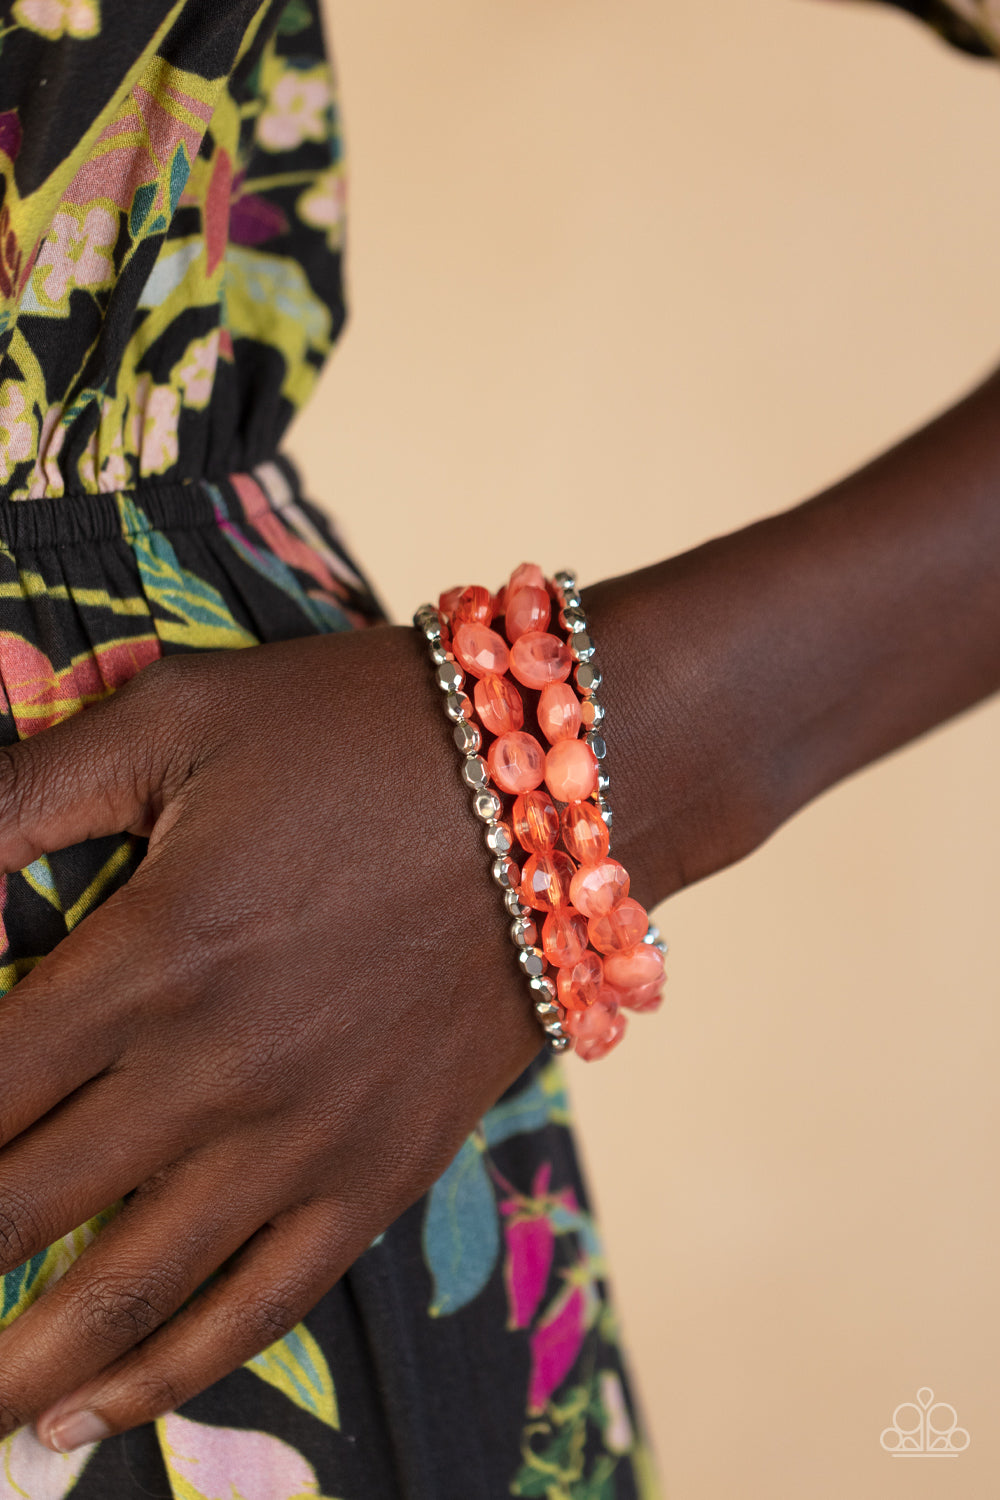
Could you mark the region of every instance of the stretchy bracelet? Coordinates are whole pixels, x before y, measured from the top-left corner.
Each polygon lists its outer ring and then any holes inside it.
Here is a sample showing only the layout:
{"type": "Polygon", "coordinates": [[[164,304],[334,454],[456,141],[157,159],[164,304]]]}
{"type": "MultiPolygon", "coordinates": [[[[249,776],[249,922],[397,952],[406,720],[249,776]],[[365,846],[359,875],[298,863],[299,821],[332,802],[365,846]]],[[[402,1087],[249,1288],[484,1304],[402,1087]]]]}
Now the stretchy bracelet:
{"type": "Polygon", "coordinates": [[[603,734],[604,709],[595,696],[601,680],[574,576],[563,571],[549,583],[535,564],[522,564],[496,594],[479,586],[446,590],[437,605],[421,605],[413,622],[424,635],[462,760],[461,774],[472,795],[473,811],[484,822],[494,881],[503,889],[511,936],[532,995],[535,1013],[554,1051],[574,1050],[587,1061],[602,1057],[623,1038],[626,1023],[620,1009],[653,1010],[660,1004],[665,945],[640,904],[628,896],[628,872],[609,856],[611,816],[603,734]],[[526,709],[532,711],[549,750],[524,726],[526,709]],[[554,603],[566,640],[547,630],[554,603]],[[490,627],[501,617],[508,639],[490,627]],[[475,678],[474,702],[466,690],[469,676],[475,678]],[[572,669],[581,697],[566,682],[572,669]],[[504,792],[517,798],[507,815],[504,792]],[[493,737],[484,757],[484,733],[493,737]]]}

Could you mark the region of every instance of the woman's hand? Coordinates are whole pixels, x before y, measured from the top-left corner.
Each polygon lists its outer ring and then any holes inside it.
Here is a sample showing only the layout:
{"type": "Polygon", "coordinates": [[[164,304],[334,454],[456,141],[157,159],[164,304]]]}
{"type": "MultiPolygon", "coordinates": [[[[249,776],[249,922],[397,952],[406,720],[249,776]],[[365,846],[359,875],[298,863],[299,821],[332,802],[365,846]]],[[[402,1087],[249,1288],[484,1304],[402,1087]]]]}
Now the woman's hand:
{"type": "Polygon", "coordinates": [[[3,1000],[0,1074],[0,1273],[7,1272],[123,1196],[125,1205],[62,1277],[0,1335],[0,1435],[34,1419],[42,1441],[61,1448],[130,1428],[176,1407],[290,1331],[381,1231],[433,1183],[483,1113],[534,1057],[544,1041],[517,971],[481,833],[457,775],[457,756],[417,632],[400,626],[167,660],[146,669],[113,697],[0,755],[0,866],[9,871],[78,841],[127,829],[150,838],[147,855],[133,876],[3,1000]],[[223,1271],[186,1308],[181,1305],[221,1266],[223,1271]]]}

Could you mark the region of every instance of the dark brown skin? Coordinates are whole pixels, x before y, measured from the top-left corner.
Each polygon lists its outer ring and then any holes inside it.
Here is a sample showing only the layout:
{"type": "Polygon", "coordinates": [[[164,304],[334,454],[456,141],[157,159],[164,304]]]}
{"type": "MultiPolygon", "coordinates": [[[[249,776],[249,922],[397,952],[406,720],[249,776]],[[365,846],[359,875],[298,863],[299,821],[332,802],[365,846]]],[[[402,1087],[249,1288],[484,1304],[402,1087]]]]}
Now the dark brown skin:
{"type": "MultiPolygon", "coordinates": [[[[69,935],[5,1000],[0,1082],[0,1274],[127,1193],[126,1205],[62,1278],[0,1335],[0,1429],[35,1420],[41,1440],[59,1446],[56,1417],[86,1407],[117,1433],[174,1408],[275,1341],[313,1306],[369,1243],[438,1176],[482,1113],[538,1052],[542,1036],[532,1018],[422,641],[409,626],[167,660],[150,667],[109,700],[0,755],[0,866],[17,870],[42,853],[125,828],[150,836],[149,854],[131,880],[69,935]],[[225,1261],[225,1272],[184,1312],[174,1312],[225,1261]]],[[[838,780],[982,698],[1000,685],[1000,377],[993,377],[943,418],[816,500],[684,555],[583,591],[605,677],[616,852],[632,873],[632,890],[647,906],[746,855],[802,805],[838,780]]]]}

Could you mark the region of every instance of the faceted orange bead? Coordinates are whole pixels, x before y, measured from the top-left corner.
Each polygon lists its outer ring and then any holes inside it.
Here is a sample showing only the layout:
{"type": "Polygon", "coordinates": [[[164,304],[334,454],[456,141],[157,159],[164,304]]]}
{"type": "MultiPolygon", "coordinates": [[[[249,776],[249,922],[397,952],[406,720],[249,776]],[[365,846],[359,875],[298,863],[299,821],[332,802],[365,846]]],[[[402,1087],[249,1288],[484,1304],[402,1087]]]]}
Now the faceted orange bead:
{"type": "Polygon", "coordinates": [[[508,583],[508,596],[512,594],[519,588],[526,586],[545,588],[545,580],[543,572],[537,564],[529,563],[522,563],[513,572],[508,583]]]}
{"type": "Polygon", "coordinates": [[[621,1005],[637,1012],[647,1013],[657,1010],[664,1000],[662,981],[653,981],[643,985],[615,991],[621,1005]]]}
{"type": "Polygon", "coordinates": [[[544,753],[534,735],[521,731],[503,733],[491,743],[487,755],[488,768],[497,785],[506,792],[519,793],[533,790],[539,786],[544,776],[544,753]]]}
{"type": "Polygon", "coordinates": [[[480,678],[475,685],[473,697],[476,712],[483,727],[491,733],[497,735],[522,728],[524,721],[524,711],[522,698],[514,684],[505,676],[488,675],[480,678]]]}
{"type": "Polygon", "coordinates": [[[605,961],[608,981],[618,989],[625,990],[653,983],[662,983],[664,971],[664,960],[659,950],[651,945],[641,942],[623,952],[609,955],[605,961]]]}
{"type": "Polygon", "coordinates": [[[466,670],[477,677],[492,675],[504,676],[509,664],[508,648],[502,637],[487,626],[462,622],[455,628],[453,650],[457,659],[466,670]]]}
{"type": "Polygon", "coordinates": [[[575,908],[589,918],[603,916],[628,894],[629,877],[623,866],[613,859],[605,858],[600,862],[579,868],[571,881],[570,899],[575,908]]]}
{"type": "Polygon", "coordinates": [[[595,864],[606,858],[609,850],[610,836],[608,828],[596,806],[592,803],[581,801],[571,803],[563,809],[561,816],[563,842],[570,855],[581,865],[595,864]]]}
{"type": "Polygon", "coordinates": [[[511,644],[521,635],[529,631],[545,631],[550,619],[551,603],[548,593],[545,589],[528,585],[513,591],[508,590],[505,614],[505,634],[511,644]]]}
{"type": "Polygon", "coordinates": [[[601,958],[590,949],[586,949],[579,959],[574,963],[558,969],[556,981],[559,1000],[568,1010],[579,1010],[592,1004],[599,996],[603,982],[603,966],[601,958]]]}
{"type": "Polygon", "coordinates": [[[457,586],[440,593],[438,605],[440,611],[450,619],[459,600],[464,593],[466,586],[457,586]]]}
{"type": "Polygon", "coordinates": [[[519,891],[522,901],[536,910],[548,912],[566,907],[569,902],[569,890],[574,870],[573,862],[561,851],[553,850],[547,853],[530,856],[524,866],[519,891]]]}
{"type": "Polygon", "coordinates": [[[545,790],[534,790],[518,796],[514,804],[511,819],[515,837],[523,850],[528,853],[542,853],[555,848],[559,832],[559,815],[554,803],[545,790]]]}
{"type": "Polygon", "coordinates": [[[456,623],[460,621],[471,624],[489,625],[492,617],[492,593],[483,586],[470,586],[463,590],[454,607],[454,617],[456,623]]]}
{"type": "Polygon", "coordinates": [[[573,965],[579,961],[587,949],[587,922],[579,913],[570,909],[561,909],[547,915],[542,930],[542,946],[546,956],[553,965],[559,968],[573,965]]]}
{"type": "Polygon", "coordinates": [[[510,667],[514,676],[525,686],[540,689],[552,682],[563,682],[568,677],[573,663],[568,645],[555,635],[540,631],[529,631],[518,637],[510,649],[510,667]]]}
{"type": "Polygon", "coordinates": [[[591,747],[582,739],[562,739],[553,744],[546,755],[545,770],[545,780],[552,795],[562,802],[578,801],[588,797],[597,789],[598,762],[591,747]]]}
{"type": "Polygon", "coordinates": [[[626,1019],[618,1010],[617,1005],[605,1005],[599,998],[594,1004],[582,1011],[567,1012],[563,1025],[565,1030],[574,1038],[574,1051],[584,1061],[598,1060],[608,1054],[623,1038],[627,1023],[626,1019]]]}
{"type": "Polygon", "coordinates": [[[551,744],[566,739],[576,739],[581,723],[581,705],[577,694],[567,682],[552,682],[543,688],[538,701],[537,714],[539,728],[551,744]]]}
{"type": "Polygon", "coordinates": [[[601,916],[589,919],[588,934],[591,945],[599,952],[606,955],[624,952],[642,941],[648,929],[648,916],[641,904],[627,896],[618,902],[610,911],[601,916]]]}

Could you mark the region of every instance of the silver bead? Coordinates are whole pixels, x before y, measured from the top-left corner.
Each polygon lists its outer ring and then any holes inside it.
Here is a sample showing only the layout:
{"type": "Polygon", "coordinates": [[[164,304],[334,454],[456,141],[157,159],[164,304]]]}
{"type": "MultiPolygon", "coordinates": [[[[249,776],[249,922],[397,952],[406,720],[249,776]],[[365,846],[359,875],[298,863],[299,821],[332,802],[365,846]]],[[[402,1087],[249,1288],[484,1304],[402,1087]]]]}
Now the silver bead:
{"type": "Polygon", "coordinates": [[[596,648],[589,634],[583,630],[573,632],[568,643],[571,654],[577,662],[588,662],[595,653],[596,648]]]}
{"type": "Polygon", "coordinates": [[[543,977],[548,963],[541,949],[533,947],[523,948],[518,952],[518,961],[523,973],[530,978],[543,977]]]}
{"type": "Polygon", "coordinates": [[[481,748],[482,741],[480,732],[477,726],[466,720],[463,720],[456,724],[452,734],[457,747],[464,754],[477,753],[481,748]]]}
{"type": "Polygon", "coordinates": [[[561,1037],[565,1036],[563,1029],[563,1023],[559,1020],[555,1020],[542,1023],[544,1031],[551,1037],[561,1037]]]}
{"type": "Polygon", "coordinates": [[[661,936],[659,927],[654,923],[649,922],[647,929],[642,941],[648,945],[654,945],[661,936]]]}
{"type": "Polygon", "coordinates": [[[426,624],[433,622],[440,628],[439,613],[435,606],[428,601],[417,607],[412,617],[413,623],[417,628],[422,630],[426,624]]]}
{"type": "Polygon", "coordinates": [[[556,1003],[539,998],[535,1003],[533,1007],[536,1018],[543,1024],[554,1020],[559,1020],[561,1016],[560,1008],[556,1003]]]}
{"type": "Polygon", "coordinates": [[[485,790],[489,781],[489,772],[486,760],[480,754],[470,754],[464,758],[461,769],[462,778],[473,791],[485,790]]]}
{"type": "Polygon", "coordinates": [[[575,589],[560,590],[560,597],[563,607],[567,609],[582,609],[582,600],[579,591],[575,589]]]}
{"type": "Polygon", "coordinates": [[[446,714],[454,721],[458,722],[469,717],[472,711],[472,702],[464,692],[449,693],[445,701],[446,714]]]}
{"type": "Polygon", "coordinates": [[[512,831],[508,825],[498,820],[492,820],[488,823],[485,833],[487,847],[497,856],[509,855],[514,843],[512,831]]]}
{"type": "Polygon", "coordinates": [[[559,615],[559,622],[564,629],[571,633],[587,630],[586,616],[581,611],[574,609],[563,609],[559,615]]]}
{"type": "Polygon", "coordinates": [[[532,917],[518,917],[512,923],[510,927],[511,940],[520,948],[535,948],[538,942],[538,926],[532,917]]]}
{"type": "Polygon", "coordinates": [[[596,729],[603,723],[605,716],[604,706],[594,697],[586,697],[581,700],[581,717],[584,727],[589,730],[596,729]]]}
{"type": "Polygon", "coordinates": [[[606,826],[610,831],[612,827],[612,809],[604,796],[599,796],[596,803],[601,816],[606,826]]]}
{"type": "Polygon", "coordinates": [[[440,623],[436,616],[432,619],[427,619],[421,627],[422,633],[427,641],[432,645],[436,645],[441,641],[442,635],[442,631],[440,623]]]}
{"type": "Polygon", "coordinates": [[[599,765],[597,776],[597,789],[600,796],[605,797],[609,789],[610,783],[610,777],[607,770],[599,765]]]}
{"type": "Polygon", "coordinates": [[[450,694],[460,692],[465,685],[465,673],[455,660],[446,660],[436,666],[435,676],[439,687],[446,693],[450,694]]]}
{"type": "Polygon", "coordinates": [[[454,659],[453,654],[440,640],[431,646],[430,655],[431,660],[437,667],[454,659]]]}
{"type": "Polygon", "coordinates": [[[565,1035],[555,1035],[549,1034],[548,1039],[548,1049],[554,1053],[562,1053],[568,1050],[570,1046],[570,1038],[565,1035]]]}
{"type": "Polygon", "coordinates": [[[561,570],[554,575],[554,581],[559,588],[563,590],[570,589],[575,589],[577,585],[576,575],[571,570],[561,570]]]}
{"type": "Polygon", "coordinates": [[[514,918],[519,918],[529,916],[531,912],[531,908],[521,901],[517,889],[504,890],[503,900],[507,913],[514,918]]]}
{"type": "Polygon", "coordinates": [[[540,976],[532,976],[529,980],[529,989],[535,998],[536,1002],[546,1002],[556,1004],[557,994],[556,984],[547,973],[540,976]]]}
{"type": "Polygon", "coordinates": [[[507,856],[501,856],[493,861],[491,871],[494,881],[504,890],[515,889],[520,883],[520,872],[514,861],[507,856]]]}
{"type": "Polygon", "coordinates": [[[478,793],[473,801],[473,809],[477,817],[488,823],[499,817],[502,810],[502,803],[498,794],[491,790],[486,790],[478,793]]]}
{"type": "Polygon", "coordinates": [[[583,662],[575,668],[575,680],[580,691],[588,695],[592,694],[602,683],[602,674],[596,666],[588,662],[583,662]]]}
{"type": "Polygon", "coordinates": [[[589,731],[584,736],[585,742],[589,745],[595,756],[600,761],[606,757],[607,750],[606,743],[602,736],[595,731],[589,731]]]}

